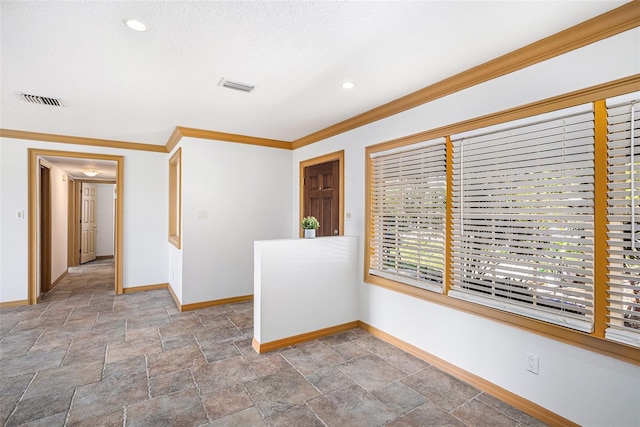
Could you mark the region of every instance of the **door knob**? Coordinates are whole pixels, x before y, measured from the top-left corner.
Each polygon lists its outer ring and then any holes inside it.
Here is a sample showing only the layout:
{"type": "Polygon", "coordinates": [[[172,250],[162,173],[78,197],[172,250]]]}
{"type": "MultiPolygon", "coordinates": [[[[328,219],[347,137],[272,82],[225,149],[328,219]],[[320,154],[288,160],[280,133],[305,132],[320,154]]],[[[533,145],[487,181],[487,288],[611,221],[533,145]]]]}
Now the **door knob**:
{"type": "Polygon", "coordinates": [[[334,235],[338,235],[339,234],[339,230],[338,229],[334,229],[333,233],[334,235]]]}

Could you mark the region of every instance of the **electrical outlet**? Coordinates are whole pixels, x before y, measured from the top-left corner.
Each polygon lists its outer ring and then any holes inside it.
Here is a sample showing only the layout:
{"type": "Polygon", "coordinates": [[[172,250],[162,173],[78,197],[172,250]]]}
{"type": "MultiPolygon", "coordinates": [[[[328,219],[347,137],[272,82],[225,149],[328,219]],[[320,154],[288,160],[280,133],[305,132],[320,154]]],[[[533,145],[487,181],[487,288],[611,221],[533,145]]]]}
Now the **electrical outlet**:
{"type": "Polygon", "coordinates": [[[527,353],[527,371],[528,371],[537,375],[538,375],[539,371],[539,356],[535,355],[531,353],[527,353]]]}

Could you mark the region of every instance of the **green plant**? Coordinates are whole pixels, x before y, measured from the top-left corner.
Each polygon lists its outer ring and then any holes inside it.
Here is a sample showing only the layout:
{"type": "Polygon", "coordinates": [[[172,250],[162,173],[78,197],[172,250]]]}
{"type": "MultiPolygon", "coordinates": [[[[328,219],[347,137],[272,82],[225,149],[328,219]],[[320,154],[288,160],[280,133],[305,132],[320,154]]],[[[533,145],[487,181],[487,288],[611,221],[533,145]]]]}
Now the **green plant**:
{"type": "Polygon", "coordinates": [[[317,219],[313,216],[308,216],[302,219],[301,226],[304,229],[316,229],[320,228],[320,225],[317,219]]]}

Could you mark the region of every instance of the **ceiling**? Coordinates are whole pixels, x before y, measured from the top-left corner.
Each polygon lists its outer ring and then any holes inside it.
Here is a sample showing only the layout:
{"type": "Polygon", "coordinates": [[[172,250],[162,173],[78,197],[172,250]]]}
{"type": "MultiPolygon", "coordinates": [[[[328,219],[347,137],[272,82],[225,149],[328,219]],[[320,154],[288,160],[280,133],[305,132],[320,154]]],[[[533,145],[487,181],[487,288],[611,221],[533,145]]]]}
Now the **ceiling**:
{"type": "Polygon", "coordinates": [[[176,126],[188,127],[265,138],[292,141],[369,110],[615,8],[627,1],[165,1],[1,1],[0,127],[6,129],[165,145],[176,126]],[[26,103],[20,98],[21,93],[60,99],[62,107],[26,103]],[[253,92],[245,93],[218,86],[222,78],[256,86],[253,92]],[[124,18],[137,18],[149,26],[147,32],[136,32],[123,25],[124,18]],[[355,82],[355,88],[347,90],[340,87],[345,80],[355,82]]]}
{"type": "Polygon", "coordinates": [[[78,158],[74,158],[54,156],[39,156],[44,160],[58,167],[70,176],[79,180],[94,181],[115,181],[117,176],[117,162],[108,160],[95,160],[78,158]],[[97,176],[89,177],[82,172],[86,170],[94,170],[98,172],[97,176]]]}

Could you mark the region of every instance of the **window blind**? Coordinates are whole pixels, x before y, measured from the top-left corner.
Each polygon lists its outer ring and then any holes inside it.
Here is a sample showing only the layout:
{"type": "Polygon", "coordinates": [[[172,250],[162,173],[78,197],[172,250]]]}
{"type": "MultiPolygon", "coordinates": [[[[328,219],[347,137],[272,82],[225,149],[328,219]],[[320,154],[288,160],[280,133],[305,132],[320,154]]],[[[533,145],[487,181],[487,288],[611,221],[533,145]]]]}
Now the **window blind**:
{"type": "Polygon", "coordinates": [[[608,126],[608,209],[607,213],[608,225],[607,241],[608,249],[608,320],[605,338],[640,347],[640,104],[640,100],[607,106],[608,126]]]}
{"type": "Polygon", "coordinates": [[[452,288],[448,295],[510,312],[588,332],[593,330],[593,196],[594,166],[594,120],[591,105],[569,110],[529,119],[532,123],[487,132],[482,130],[462,138],[453,138],[453,197],[452,288]]]}
{"type": "Polygon", "coordinates": [[[412,149],[406,149],[375,153],[371,155],[371,191],[370,274],[390,279],[410,285],[439,292],[443,290],[446,189],[446,142],[441,138],[412,149]]]}

